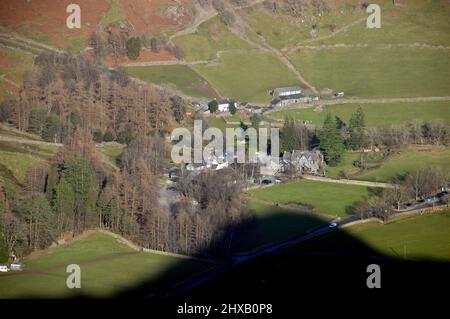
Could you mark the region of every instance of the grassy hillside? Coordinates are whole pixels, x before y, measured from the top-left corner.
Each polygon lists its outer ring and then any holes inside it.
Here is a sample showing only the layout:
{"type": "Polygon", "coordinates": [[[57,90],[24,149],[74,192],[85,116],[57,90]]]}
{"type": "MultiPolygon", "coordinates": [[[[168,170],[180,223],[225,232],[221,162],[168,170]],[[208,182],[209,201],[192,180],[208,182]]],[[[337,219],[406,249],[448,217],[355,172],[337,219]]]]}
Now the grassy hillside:
{"type": "Polygon", "coordinates": [[[394,177],[401,176],[409,172],[423,168],[430,167],[442,167],[450,170],[450,148],[431,146],[412,146],[401,151],[396,155],[388,157],[382,164],[381,167],[371,170],[365,172],[356,176],[357,179],[373,181],[388,181],[393,179],[394,177]]]}
{"type": "Polygon", "coordinates": [[[323,88],[328,88],[338,91],[345,91],[348,96],[369,97],[373,98],[394,97],[441,96],[448,96],[450,92],[450,54],[448,50],[437,49],[405,48],[396,47],[388,48],[364,47],[349,48],[305,49],[290,55],[293,63],[313,85],[323,88]]]}
{"type": "Polygon", "coordinates": [[[207,81],[206,81],[189,66],[181,65],[166,65],[162,66],[132,67],[127,67],[126,69],[129,75],[151,83],[154,83],[175,88],[185,94],[196,97],[205,97],[212,98],[217,97],[217,94],[207,81]]]}
{"type": "Polygon", "coordinates": [[[44,163],[57,152],[59,146],[47,145],[38,145],[22,143],[0,141],[0,167],[2,172],[1,175],[7,175],[12,174],[20,182],[24,181],[27,171],[31,168],[44,163]]]}
{"type": "Polygon", "coordinates": [[[217,52],[231,50],[248,50],[252,48],[243,40],[237,37],[229,31],[225,25],[220,21],[218,17],[216,17],[200,25],[196,33],[175,38],[174,42],[183,49],[186,55],[185,59],[188,61],[207,60],[211,60],[217,58],[217,52]]]}
{"type": "Polygon", "coordinates": [[[320,182],[307,180],[301,180],[303,181],[285,183],[285,184],[276,185],[266,188],[256,189],[249,192],[251,196],[257,199],[270,202],[284,204],[303,204],[312,205],[317,212],[332,216],[349,216],[352,205],[369,197],[370,195],[369,189],[366,187],[350,185],[320,182]]]}
{"type": "Polygon", "coordinates": [[[0,298],[16,298],[27,297],[50,298],[62,298],[69,297],[79,294],[84,296],[101,298],[111,296],[125,289],[135,287],[144,282],[154,281],[154,288],[162,287],[186,278],[210,266],[206,263],[149,253],[135,251],[107,235],[99,233],[95,233],[70,244],[45,251],[25,260],[26,271],[15,273],[0,274],[0,298]],[[78,264],[81,269],[81,289],[68,289],[66,285],[67,274],[66,267],[70,264],[78,264]],[[182,261],[182,268],[177,266],[182,261]]]}
{"type": "Polygon", "coordinates": [[[194,68],[199,71],[202,75],[224,95],[241,101],[254,102],[269,102],[271,98],[268,92],[276,87],[282,86],[297,85],[299,80],[280,62],[271,54],[267,53],[262,53],[257,50],[250,50],[245,52],[226,52],[222,54],[218,64],[210,65],[195,65],[194,68]]]}
{"type": "Polygon", "coordinates": [[[262,34],[271,45],[279,49],[285,49],[294,47],[299,44],[311,39],[310,32],[313,24],[316,24],[317,36],[322,37],[334,35],[329,26],[334,25],[336,30],[348,25],[365,16],[364,12],[358,4],[351,1],[333,0],[326,2],[327,6],[327,10],[321,14],[321,16],[314,15],[314,11],[312,7],[306,6],[303,7],[305,18],[295,18],[284,13],[280,10],[275,14],[263,9],[261,6],[247,8],[244,12],[246,20],[253,30],[262,34]]]}
{"type": "MultiPolygon", "coordinates": [[[[442,146],[426,145],[421,146],[417,145],[413,145],[381,160],[378,167],[361,172],[359,168],[354,166],[353,162],[360,159],[362,153],[356,152],[345,152],[341,163],[336,166],[327,168],[326,176],[337,178],[341,177],[342,172],[346,172],[348,176],[354,179],[381,182],[391,182],[394,178],[404,176],[406,173],[429,167],[441,167],[446,169],[450,169],[450,149],[442,146]]],[[[367,154],[364,162],[375,162],[367,158],[367,154]]],[[[373,154],[370,156],[375,156],[378,154],[373,154]]]]}
{"type": "Polygon", "coordinates": [[[351,226],[339,232],[333,233],[309,242],[304,243],[290,249],[295,251],[300,250],[305,251],[324,252],[361,253],[365,253],[361,246],[356,244],[352,237],[361,241],[381,254],[401,258],[412,259],[416,260],[423,259],[450,260],[450,234],[448,231],[450,228],[450,211],[445,212],[431,215],[416,216],[398,219],[384,225],[376,222],[351,226]]]}
{"type": "Polygon", "coordinates": [[[0,101],[4,98],[8,96],[12,96],[17,94],[22,83],[24,74],[32,65],[32,56],[23,52],[1,47],[0,48],[0,101]]]}
{"type": "Polygon", "coordinates": [[[380,127],[404,123],[416,119],[425,120],[425,121],[437,119],[450,123],[450,103],[446,101],[438,102],[397,103],[395,104],[343,104],[339,105],[325,106],[321,112],[317,112],[313,108],[303,109],[294,109],[270,113],[270,117],[277,119],[284,119],[286,116],[301,121],[307,121],[321,126],[328,112],[341,118],[344,122],[348,123],[350,117],[360,105],[365,114],[366,127],[380,127]]]}
{"type": "MultiPolygon", "coordinates": [[[[396,0],[397,5],[393,5],[391,0],[383,0],[375,2],[381,7],[381,29],[369,29],[365,28],[365,21],[351,28],[346,32],[340,33],[329,39],[323,40],[324,43],[365,43],[374,44],[397,43],[401,44],[406,43],[425,43],[433,45],[450,45],[450,40],[448,36],[450,30],[450,26],[448,18],[450,14],[450,6],[446,0],[414,0],[402,1],[396,0]]],[[[363,16],[368,17],[367,12],[363,16]]]]}

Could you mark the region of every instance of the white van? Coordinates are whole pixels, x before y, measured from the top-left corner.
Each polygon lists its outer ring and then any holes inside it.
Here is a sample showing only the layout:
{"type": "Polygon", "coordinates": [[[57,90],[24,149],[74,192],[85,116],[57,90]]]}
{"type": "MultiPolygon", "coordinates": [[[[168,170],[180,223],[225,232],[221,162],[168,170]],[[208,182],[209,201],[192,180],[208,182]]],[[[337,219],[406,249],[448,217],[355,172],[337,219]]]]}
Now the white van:
{"type": "Polygon", "coordinates": [[[8,272],[9,270],[8,266],[6,265],[0,265],[0,272],[8,272]]]}

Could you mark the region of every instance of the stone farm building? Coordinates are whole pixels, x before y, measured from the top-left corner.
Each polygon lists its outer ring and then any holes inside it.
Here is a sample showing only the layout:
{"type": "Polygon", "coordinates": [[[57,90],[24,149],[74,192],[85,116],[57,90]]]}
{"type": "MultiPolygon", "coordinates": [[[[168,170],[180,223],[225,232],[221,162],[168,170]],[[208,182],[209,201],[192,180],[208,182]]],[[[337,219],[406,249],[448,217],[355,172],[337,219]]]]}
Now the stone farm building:
{"type": "Polygon", "coordinates": [[[277,88],[270,92],[273,98],[271,104],[275,106],[285,106],[290,104],[302,102],[306,102],[307,98],[302,94],[302,90],[301,87],[297,86],[293,86],[289,87],[277,88]]]}

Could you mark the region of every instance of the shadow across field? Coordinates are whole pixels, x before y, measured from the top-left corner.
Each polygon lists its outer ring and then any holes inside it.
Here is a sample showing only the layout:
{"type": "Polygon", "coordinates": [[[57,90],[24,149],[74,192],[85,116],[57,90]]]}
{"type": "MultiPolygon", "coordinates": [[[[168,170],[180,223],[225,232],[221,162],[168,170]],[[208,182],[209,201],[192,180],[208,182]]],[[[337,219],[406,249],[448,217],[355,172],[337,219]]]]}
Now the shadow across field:
{"type": "MultiPolygon", "coordinates": [[[[290,247],[281,247],[280,249],[259,254],[257,250],[250,253],[232,257],[212,270],[197,275],[186,281],[158,291],[153,290],[155,282],[147,282],[133,289],[119,293],[116,297],[137,300],[143,299],[155,304],[173,307],[186,301],[191,304],[209,303],[218,305],[225,302],[247,303],[251,302],[281,304],[287,307],[295,305],[301,297],[305,301],[313,299],[336,301],[346,301],[350,298],[349,292],[357,299],[369,297],[379,301],[382,295],[395,295],[399,293],[413,296],[428,291],[432,294],[439,291],[438,287],[444,289],[450,282],[450,263],[425,260],[419,261],[411,261],[384,255],[352,236],[343,229],[332,230],[340,243],[336,242],[330,247],[316,239],[301,241],[301,235],[297,237],[300,242],[290,247]],[[367,288],[366,282],[368,275],[366,267],[371,264],[377,264],[381,267],[382,289],[377,290],[367,288]]],[[[304,234],[307,236],[328,227],[312,215],[307,217],[301,216],[304,221],[318,225],[304,234]]],[[[167,272],[183,269],[183,262],[181,261],[167,272]]],[[[236,241],[232,251],[239,251],[240,241],[236,241]]],[[[265,222],[274,222],[273,218],[267,218],[265,222]]],[[[294,221],[290,215],[288,220],[293,223],[301,221],[294,221]]]]}
{"type": "MultiPolygon", "coordinates": [[[[174,314],[178,306],[184,304],[212,304],[220,308],[221,303],[270,303],[277,306],[280,312],[298,307],[300,302],[302,306],[308,308],[318,301],[332,304],[368,298],[372,301],[379,302],[388,295],[417,296],[425,291],[433,295],[445,290],[450,281],[450,263],[426,260],[420,261],[403,260],[400,255],[396,257],[385,256],[342,229],[329,230],[327,225],[313,215],[300,215],[297,220],[291,215],[286,217],[290,223],[317,225],[297,236],[287,236],[282,245],[276,246],[267,245],[250,253],[235,254],[247,241],[246,237],[255,221],[230,227],[225,233],[234,235],[229,247],[223,250],[219,261],[215,266],[182,281],[178,283],[167,279],[187,267],[187,260],[180,258],[178,262],[167,269],[156,279],[143,282],[132,288],[119,291],[112,297],[136,301],[142,301],[156,309],[174,314]],[[366,283],[368,275],[366,267],[371,264],[378,264],[381,268],[381,289],[368,289],[366,283]],[[317,234],[326,234],[333,231],[338,241],[329,246],[326,241],[303,238],[317,234]]],[[[263,223],[272,223],[279,220],[282,216],[264,218],[263,223]]],[[[76,295],[74,299],[87,299],[86,295],[76,295]]],[[[211,250],[207,250],[196,255],[200,257],[211,250]]]]}

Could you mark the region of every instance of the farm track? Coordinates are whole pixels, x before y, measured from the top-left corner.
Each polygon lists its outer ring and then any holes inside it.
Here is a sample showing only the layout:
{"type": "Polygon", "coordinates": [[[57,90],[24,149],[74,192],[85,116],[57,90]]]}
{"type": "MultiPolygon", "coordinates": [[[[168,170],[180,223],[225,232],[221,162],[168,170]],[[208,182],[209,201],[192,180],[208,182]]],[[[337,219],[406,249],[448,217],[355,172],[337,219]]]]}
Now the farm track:
{"type": "Polygon", "coordinates": [[[64,50],[60,50],[55,47],[38,42],[18,35],[12,32],[7,33],[4,31],[0,31],[0,44],[10,48],[28,52],[34,55],[36,55],[44,51],[48,51],[60,53],[66,52],[64,50]]]}
{"type": "Polygon", "coordinates": [[[339,48],[367,48],[369,47],[379,49],[406,48],[422,48],[442,50],[450,50],[450,46],[436,45],[432,45],[423,43],[403,44],[389,44],[391,43],[383,44],[376,44],[374,45],[366,43],[347,44],[341,43],[336,44],[326,45],[319,45],[315,46],[311,45],[301,45],[294,48],[289,52],[300,50],[298,49],[304,49],[323,50],[339,48]]]}
{"type": "Polygon", "coordinates": [[[234,13],[236,21],[233,27],[229,27],[229,30],[238,37],[244,40],[251,46],[263,52],[270,52],[284,65],[305,85],[318,96],[319,94],[316,88],[306,80],[296,67],[295,67],[283,53],[269,44],[267,40],[261,35],[257,33],[237,11],[239,11],[235,8],[230,5],[226,5],[227,9],[234,13]],[[247,35],[244,30],[247,30],[257,35],[257,36],[261,42],[261,44],[253,42],[247,35]]]}
{"type": "MultiPolygon", "coordinates": [[[[199,26],[205,22],[206,22],[218,15],[218,13],[215,9],[211,8],[205,9],[197,5],[195,7],[198,14],[195,18],[192,24],[186,28],[175,33],[169,37],[169,41],[171,41],[175,38],[181,36],[191,34],[197,32],[199,26]]],[[[266,0],[256,0],[254,1],[242,6],[238,6],[232,7],[237,10],[248,8],[253,6],[264,2],[266,0]]]]}
{"type": "Polygon", "coordinates": [[[346,104],[377,104],[400,103],[430,102],[439,101],[450,101],[450,96],[434,96],[432,97],[415,97],[393,98],[386,98],[364,99],[354,98],[356,99],[344,99],[322,100],[312,103],[302,103],[280,108],[276,108],[267,110],[262,114],[267,114],[280,111],[289,110],[311,108],[313,107],[346,104]]]}
{"type": "MultiPolygon", "coordinates": [[[[362,22],[368,18],[364,17],[363,17],[349,24],[345,25],[338,29],[334,32],[328,35],[305,40],[303,43],[308,43],[315,42],[332,38],[337,35],[341,33],[345,32],[350,28],[362,22]]],[[[297,46],[288,51],[290,52],[289,53],[296,51],[299,46],[297,46]]],[[[281,50],[284,51],[284,50],[285,49],[281,50]]]]}
{"type": "Polygon", "coordinates": [[[393,184],[377,182],[366,181],[362,180],[340,179],[335,179],[327,177],[312,176],[308,175],[304,175],[302,179],[329,183],[335,183],[351,185],[362,186],[380,188],[392,188],[396,187],[393,184]]]}

